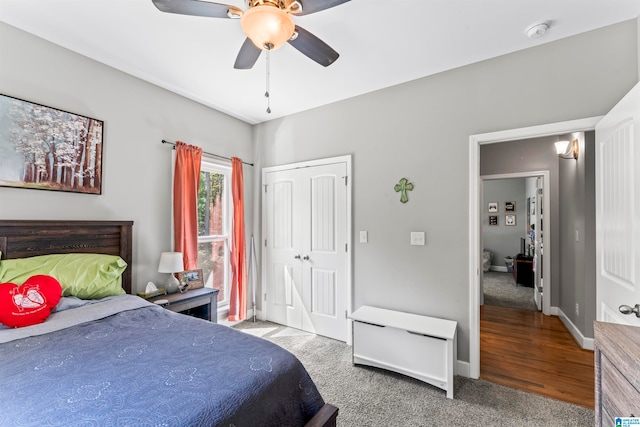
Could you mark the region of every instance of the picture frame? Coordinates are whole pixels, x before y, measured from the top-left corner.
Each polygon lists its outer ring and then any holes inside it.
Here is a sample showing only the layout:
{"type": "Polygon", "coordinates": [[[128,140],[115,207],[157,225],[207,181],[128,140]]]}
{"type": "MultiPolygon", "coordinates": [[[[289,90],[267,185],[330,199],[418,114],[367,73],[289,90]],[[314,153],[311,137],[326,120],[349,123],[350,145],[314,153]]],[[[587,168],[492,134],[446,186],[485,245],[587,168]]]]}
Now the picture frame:
{"type": "Polygon", "coordinates": [[[516,226],[517,221],[516,220],[516,215],[514,214],[506,214],[505,217],[505,225],[508,226],[516,226]]]}
{"type": "Polygon", "coordinates": [[[489,215],[488,220],[489,227],[490,226],[497,226],[499,225],[498,220],[498,215],[489,215]]]}
{"type": "Polygon", "coordinates": [[[497,213],[499,209],[499,203],[497,202],[488,202],[488,212],[491,213],[497,213]]]}
{"type": "Polygon", "coordinates": [[[516,202],[514,201],[507,201],[504,203],[505,207],[505,212],[515,212],[516,210],[516,202]]]}
{"type": "Polygon", "coordinates": [[[103,121],[9,96],[0,94],[0,120],[5,131],[0,133],[0,186],[92,194],[101,194],[102,180],[103,121]]]}
{"type": "Polygon", "coordinates": [[[203,273],[202,269],[195,269],[176,273],[176,277],[180,283],[180,286],[188,285],[189,290],[193,289],[202,288],[204,287],[204,282],[203,273]]]}

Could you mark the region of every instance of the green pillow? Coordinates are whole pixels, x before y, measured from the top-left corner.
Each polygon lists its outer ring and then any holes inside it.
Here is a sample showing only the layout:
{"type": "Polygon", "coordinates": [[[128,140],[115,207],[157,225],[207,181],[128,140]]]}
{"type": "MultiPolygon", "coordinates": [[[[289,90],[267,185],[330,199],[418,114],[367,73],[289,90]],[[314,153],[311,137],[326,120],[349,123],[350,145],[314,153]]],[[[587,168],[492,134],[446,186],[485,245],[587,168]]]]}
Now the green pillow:
{"type": "Polygon", "coordinates": [[[124,294],[121,275],[127,267],[127,263],[119,256],[77,253],[79,254],[57,254],[38,256],[28,258],[4,260],[0,261],[0,283],[11,282],[21,286],[30,276],[41,274],[52,276],[60,282],[63,290],[63,296],[74,296],[81,299],[95,299],[124,294]]]}

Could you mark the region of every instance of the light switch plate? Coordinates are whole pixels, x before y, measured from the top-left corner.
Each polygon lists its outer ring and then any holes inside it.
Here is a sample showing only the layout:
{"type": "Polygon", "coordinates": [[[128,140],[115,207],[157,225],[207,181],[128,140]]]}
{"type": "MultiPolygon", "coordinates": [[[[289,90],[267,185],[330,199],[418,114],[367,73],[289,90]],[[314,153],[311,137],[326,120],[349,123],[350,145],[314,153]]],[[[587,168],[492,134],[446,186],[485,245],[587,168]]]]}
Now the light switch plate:
{"type": "Polygon", "coordinates": [[[360,243],[367,243],[368,241],[368,232],[366,231],[360,231],[360,243]]]}
{"type": "Polygon", "coordinates": [[[411,232],[411,245],[425,245],[425,232],[411,232]]]}

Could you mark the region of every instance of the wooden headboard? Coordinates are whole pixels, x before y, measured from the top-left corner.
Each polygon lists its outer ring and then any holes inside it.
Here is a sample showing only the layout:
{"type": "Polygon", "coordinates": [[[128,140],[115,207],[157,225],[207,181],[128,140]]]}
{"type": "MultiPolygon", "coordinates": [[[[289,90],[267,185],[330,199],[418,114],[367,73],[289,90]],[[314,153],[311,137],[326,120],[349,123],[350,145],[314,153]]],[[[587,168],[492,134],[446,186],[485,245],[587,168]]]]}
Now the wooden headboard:
{"type": "Polygon", "coordinates": [[[94,221],[0,220],[0,245],[1,259],[9,259],[22,258],[50,254],[73,253],[95,253],[120,256],[128,265],[122,276],[122,285],[127,293],[131,293],[132,285],[132,231],[133,221],[94,221]]]}

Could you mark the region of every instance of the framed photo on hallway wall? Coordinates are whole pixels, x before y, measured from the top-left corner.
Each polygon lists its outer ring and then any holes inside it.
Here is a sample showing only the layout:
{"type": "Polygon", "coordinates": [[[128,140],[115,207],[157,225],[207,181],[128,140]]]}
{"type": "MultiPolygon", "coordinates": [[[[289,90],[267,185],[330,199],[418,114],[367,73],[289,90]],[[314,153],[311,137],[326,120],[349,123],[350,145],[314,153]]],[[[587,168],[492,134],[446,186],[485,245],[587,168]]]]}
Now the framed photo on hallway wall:
{"type": "Polygon", "coordinates": [[[506,201],[505,204],[505,212],[515,212],[516,210],[516,202],[514,201],[506,201]]]}
{"type": "Polygon", "coordinates": [[[516,215],[514,214],[506,214],[505,217],[505,225],[508,226],[515,226],[516,224],[516,215]]]}
{"type": "Polygon", "coordinates": [[[497,213],[498,211],[498,202],[488,202],[488,212],[491,213],[497,213]]]}

